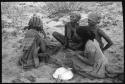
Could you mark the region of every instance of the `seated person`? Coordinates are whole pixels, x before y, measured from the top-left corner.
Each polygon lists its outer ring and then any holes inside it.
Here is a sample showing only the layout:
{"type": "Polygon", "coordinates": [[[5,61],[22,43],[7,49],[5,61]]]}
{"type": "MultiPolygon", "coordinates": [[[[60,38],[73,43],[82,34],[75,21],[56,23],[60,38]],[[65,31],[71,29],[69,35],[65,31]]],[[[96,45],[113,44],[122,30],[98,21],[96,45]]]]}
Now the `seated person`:
{"type": "MultiPolygon", "coordinates": [[[[108,58],[103,54],[102,50],[105,50],[109,48],[112,44],[112,42],[108,36],[102,31],[98,29],[95,29],[96,31],[93,30],[88,27],[91,27],[92,29],[92,26],[81,26],[76,30],[77,35],[81,37],[83,44],[84,42],[83,53],[85,54],[81,55],[78,52],[77,54],[75,53],[77,55],[73,57],[75,58],[71,58],[73,61],[74,66],[79,66],[79,69],[75,68],[78,73],[79,71],[79,73],[84,75],[86,71],[87,73],[88,71],[89,76],[91,76],[99,78],[112,77],[112,78],[120,75],[123,74],[123,69],[119,70],[118,68],[123,66],[114,65],[116,64],[111,64],[108,62],[108,58]],[[99,33],[100,37],[104,37],[108,43],[106,46],[101,48],[99,43],[98,40],[97,36],[99,33]],[[82,66],[84,62],[86,64],[89,66],[93,67],[90,71],[90,69],[85,71],[86,68],[82,66]],[[97,30],[98,32],[98,33],[97,35],[97,30]],[[79,60],[79,64],[78,62],[79,60]]],[[[92,25],[92,22],[88,23],[91,25],[92,25]]]]}
{"type": "Polygon", "coordinates": [[[95,76],[102,75],[100,76],[105,76],[105,67],[108,63],[108,59],[105,56],[102,51],[106,50],[107,49],[113,44],[111,40],[102,30],[97,28],[97,24],[99,23],[99,19],[98,21],[99,17],[98,18],[97,14],[94,14],[92,13],[88,15],[88,21],[89,25],[87,26],[80,26],[80,27],[76,29],[76,32],[79,37],[81,37],[82,41],[82,43],[84,43],[83,49],[84,53],[84,55],[80,56],[82,55],[77,55],[80,60],[88,65],[93,67],[92,73],[93,72],[97,75],[95,76]],[[101,37],[102,39],[102,36],[108,43],[104,48],[102,41],[101,37]]]}
{"type": "MultiPolygon", "coordinates": [[[[43,33],[44,37],[45,38],[46,38],[46,34],[43,28],[43,22],[40,20],[39,20],[41,24],[41,28],[39,28],[39,32],[42,33],[43,33]]],[[[32,24],[33,22],[32,23],[33,19],[32,21],[33,18],[31,18],[28,24],[28,26],[26,26],[25,25],[24,30],[29,30],[30,28],[29,24],[30,25],[38,25],[36,24],[32,24]]],[[[35,14],[32,16],[34,17],[38,16],[35,14]]],[[[39,17],[37,17],[37,18],[38,18],[39,17]]],[[[35,21],[34,20],[34,22],[35,22],[35,21]]]]}
{"type": "Polygon", "coordinates": [[[48,61],[46,60],[50,57],[49,56],[46,52],[46,43],[44,39],[39,34],[41,27],[42,29],[42,25],[41,21],[42,22],[40,18],[36,16],[34,16],[30,19],[29,24],[30,22],[29,27],[30,29],[26,31],[25,36],[23,42],[23,56],[21,56],[19,60],[19,64],[20,64],[22,65],[24,69],[30,69],[28,68],[38,67],[40,63],[41,59],[41,58],[45,60],[46,63],[48,61]]]}
{"type": "Polygon", "coordinates": [[[109,47],[113,45],[113,44],[112,40],[110,38],[104,31],[99,28],[98,28],[97,24],[101,23],[100,22],[101,16],[99,14],[95,13],[90,13],[88,16],[88,27],[87,27],[89,30],[94,32],[95,34],[95,38],[98,42],[102,51],[104,51],[109,48],[111,48],[109,47]],[[105,47],[102,41],[102,39],[103,37],[105,41],[106,40],[107,43],[105,47]]]}
{"type": "Polygon", "coordinates": [[[80,50],[83,44],[81,42],[81,38],[77,36],[79,35],[76,34],[76,30],[79,26],[79,24],[78,23],[81,17],[80,14],[72,13],[70,16],[70,22],[66,23],[65,26],[65,35],[63,35],[57,32],[54,32],[52,35],[65,47],[63,48],[68,48],[74,50],[80,50]]]}

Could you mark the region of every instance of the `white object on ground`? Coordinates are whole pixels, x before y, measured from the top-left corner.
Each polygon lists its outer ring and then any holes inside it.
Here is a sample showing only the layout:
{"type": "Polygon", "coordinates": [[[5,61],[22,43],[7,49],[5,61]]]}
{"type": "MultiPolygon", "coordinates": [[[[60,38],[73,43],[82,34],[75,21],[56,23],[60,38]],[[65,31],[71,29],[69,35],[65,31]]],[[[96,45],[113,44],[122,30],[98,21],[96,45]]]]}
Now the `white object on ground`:
{"type": "Polygon", "coordinates": [[[67,68],[61,67],[59,68],[54,72],[53,77],[56,79],[64,80],[68,80],[73,78],[73,74],[71,70],[71,68],[65,69],[67,68]]]}

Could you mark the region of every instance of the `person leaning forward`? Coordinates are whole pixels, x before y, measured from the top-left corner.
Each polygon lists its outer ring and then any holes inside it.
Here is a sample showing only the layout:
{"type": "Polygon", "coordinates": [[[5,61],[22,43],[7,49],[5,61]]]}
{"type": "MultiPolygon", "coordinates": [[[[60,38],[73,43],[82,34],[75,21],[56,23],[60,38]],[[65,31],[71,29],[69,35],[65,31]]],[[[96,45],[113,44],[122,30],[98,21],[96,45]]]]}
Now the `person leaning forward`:
{"type": "Polygon", "coordinates": [[[28,24],[28,26],[25,26],[24,29],[24,30],[28,30],[32,27],[29,26],[30,25],[34,26],[38,24],[38,22],[39,22],[41,26],[40,25],[39,32],[42,33],[43,33],[45,39],[47,37],[45,32],[43,28],[43,24],[42,20],[38,17],[37,17],[36,13],[35,15],[34,13],[32,17],[35,17],[39,19],[35,19],[33,20],[33,18],[31,18],[28,24]],[[35,23],[36,21],[34,20],[38,20],[37,23],[35,23]],[[33,22],[32,21],[34,21],[34,24],[32,24],[33,22]]]}
{"type": "Polygon", "coordinates": [[[40,63],[41,58],[45,58],[44,60],[48,61],[45,59],[49,58],[49,56],[46,52],[46,43],[44,39],[39,34],[41,26],[42,28],[41,19],[39,17],[35,16],[34,16],[30,19],[29,24],[30,22],[29,27],[30,29],[26,31],[25,36],[23,42],[23,54],[20,58],[19,60],[19,64],[22,65],[23,68],[25,69],[29,69],[34,67],[38,67],[40,63]]]}

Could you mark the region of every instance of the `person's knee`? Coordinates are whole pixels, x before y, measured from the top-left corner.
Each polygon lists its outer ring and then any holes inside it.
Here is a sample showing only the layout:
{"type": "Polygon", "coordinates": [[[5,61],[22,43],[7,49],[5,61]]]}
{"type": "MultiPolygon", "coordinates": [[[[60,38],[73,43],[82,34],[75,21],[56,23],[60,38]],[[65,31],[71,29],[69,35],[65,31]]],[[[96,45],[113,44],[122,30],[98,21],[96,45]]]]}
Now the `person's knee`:
{"type": "Polygon", "coordinates": [[[54,37],[58,35],[60,33],[56,32],[53,32],[52,34],[54,37]]]}
{"type": "Polygon", "coordinates": [[[52,36],[53,34],[53,38],[54,36],[57,40],[58,39],[62,38],[62,34],[61,34],[57,32],[53,32],[52,36]]]}

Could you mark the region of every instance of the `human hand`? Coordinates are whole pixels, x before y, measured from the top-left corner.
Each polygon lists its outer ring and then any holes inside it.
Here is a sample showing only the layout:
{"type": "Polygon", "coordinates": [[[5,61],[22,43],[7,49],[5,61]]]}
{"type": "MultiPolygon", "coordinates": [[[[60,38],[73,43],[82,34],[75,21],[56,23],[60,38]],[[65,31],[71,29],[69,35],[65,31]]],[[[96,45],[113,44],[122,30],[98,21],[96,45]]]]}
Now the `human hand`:
{"type": "Polygon", "coordinates": [[[107,49],[102,48],[102,52],[103,52],[107,49]]]}
{"type": "Polygon", "coordinates": [[[62,46],[62,49],[65,50],[68,48],[66,46],[62,46]]]}
{"type": "Polygon", "coordinates": [[[49,38],[48,36],[44,35],[44,39],[49,38]]]}
{"type": "Polygon", "coordinates": [[[70,48],[73,50],[76,51],[77,49],[78,48],[74,46],[70,48]]]}

